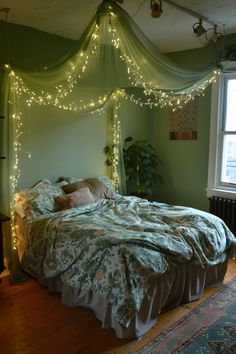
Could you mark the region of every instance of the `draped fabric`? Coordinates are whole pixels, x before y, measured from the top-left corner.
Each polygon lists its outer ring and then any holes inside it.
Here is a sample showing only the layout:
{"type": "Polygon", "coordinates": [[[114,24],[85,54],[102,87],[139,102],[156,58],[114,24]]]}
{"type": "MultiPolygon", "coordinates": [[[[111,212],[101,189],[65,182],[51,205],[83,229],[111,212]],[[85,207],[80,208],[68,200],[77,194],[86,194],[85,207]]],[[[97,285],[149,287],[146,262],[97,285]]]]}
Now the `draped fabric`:
{"type": "Polygon", "coordinates": [[[98,8],[97,12],[78,42],[75,50],[67,55],[59,61],[39,71],[26,71],[6,65],[5,70],[8,78],[4,81],[5,109],[8,125],[8,140],[7,144],[9,167],[2,170],[1,180],[5,190],[5,205],[13,202],[13,197],[17,184],[18,176],[18,152],[20,148],[21,121],[22,117],[21,107],[36,104],[43,106],[47,105],[75,113],[96,112],[105,107],[108,102],[113,102],[114,108],[114,118],[111,123],[113,128],[113,144],[116,150],[115,159],[113,167],[113,176],[118,186],[123,184],[118,180],[122,175],[124,181],[124,167],[122,163],[122,149],[120,145],[121,135],[119,129],[119,122],[117,114],[117,109],[121,101],[125,99],[141,105],[146,105],[150,107],[161,106],[159,107],[180,105],[201,94],[206,87],[214,81],[218,71],[216,63],[196,72],[185,70],[176,66],[151,43],[128,15],[118,4],[111,0],[104,0],[98,8]]]}
{"type": "Polygon", "coordinates": [[[171,105],[177,102],[185,101],[202,92],[214,79],[216,75],[216,62],[206,68],[196,71],[185,70],[176,66],[151,43],[124,10],[112,0],[106,0],[99,6],[96,14],[81,38],[74,53],[70,53],[58,63],[38,72],[28,72],[14,69],[15,73],[18,78],[18,86],[24,84],[31,101],[67,108],[76,111],[90,111],[103,106],[115,90],[122,90],[125,97],[156,106],[171,105]]]}

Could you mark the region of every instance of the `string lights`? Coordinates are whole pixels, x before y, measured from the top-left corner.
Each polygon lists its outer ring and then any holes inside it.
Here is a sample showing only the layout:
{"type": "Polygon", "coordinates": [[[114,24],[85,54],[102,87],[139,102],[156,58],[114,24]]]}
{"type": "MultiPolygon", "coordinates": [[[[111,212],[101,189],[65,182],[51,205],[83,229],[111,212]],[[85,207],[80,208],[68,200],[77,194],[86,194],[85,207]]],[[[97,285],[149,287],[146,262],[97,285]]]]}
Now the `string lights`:
{"type": "Polygon", "coordinates": [[[141,99],[134,99],[134,96],[130,97],[131,101],[142,106],[148,106],[151,108],[160,106],[162,108],[167,107],[171,107],[174,111],[177,107],[181,108],[181,106],[185,104],[194,98],[194,97],[203,95],[204,90],[211,84],[216,81],[217,76],[220,74],[220,69],[214,70],[207,79],[206,78],[198,88],[195,84],[190,92],[182,90],[181,94],[177,93],[171,90],[160,90],[158,84],[151,81],[146,81],[142,73],[141,69],[135,60],[130,58],[125,52],[124,48],[121,44],[120,38],[117,35],[117,30],[114,28],[112,28],[112,23],[110,23],[110,31],[112,34],[112,43],[115,49],[119,50],[120,54],[120,59],[125,62],[127,69],[128,77],[133,87],[142,87],[144,95],[149,98],[144,102],[141,101],[141,99]]]}
{"type": "MultiPolygon", "coordinates": [[[[11,165],[10,180],[12,197],[13,197],[10,203],[11,228],[12,246],[15,251],[17,248],[17,242],[15,225],[14,221],[15,215],[14,211],[15,205],[15,194],[19,178],[20,178],[19,157],[19,153],[21,149],[21,144],[20,139],[23,133],[22,113],[19,110],[19,97],[14,87],[14,82],[12,82],[13,75],[9,74],[10,82],[10,90],[9,105],[11,109],[9,113],[10,117],[9,121],[11,122],[13,135],[12,138],[12,148],[13,152],[11,156],[12,160],[11,161],[11,165]]],[[[10,72],[10,67],[7,63],[4,68],[10,72]]]]}
{"type": "Polygon", "coordinates": [[[115,188],[117,192],[119,191],[120,181],[119,169],[120,147],[120,121],[118,117],[118,111],[120,107],[120,99],[124,98],[124,94],[125,94],[123,90],[118,90],[113,93],[112,98],[113,105],[112,126],[112,156],[115,156],[112,160],[112,180],[115,188]]]}
{"type": "MultiPolygon", "coordinates": [[[[112,168],[112,179],[117,191],[120,183],[119,178],[120,131],[120,122],[118,116],[118,112],[121,99],[129,100],[134,103],[142,107],[147,106],[151,108],[156,107],[169,107],[173,110],[183,105],[196,96],[202,95],[207,86],[213,83],[220,72],[221,71],[217,69],[212,73],[198,86],[193,86],[190,91],[187,89],[179,94],[174,91],[161,90],[158,85],[154,80],[148,80],[142,75],[142,70],[134,58],[127,54],[126,47],[122,41],[122,37],[117,34],[118,32],[113,23],[117,16],[109,6],[109,11],[104,14],[107,18],[109,25],[109,36],[108,33],[106,39],[111,41],[107,44],[112,46],[118,53],[120,59],[126,64],[128,78],[131,87],[142,89],[144,99],[128,93],[125,89],[107,89],[105,94],[98,96],[96,99],[92,98],[85,100],[80,97],[77,101],[71,100],[68,104],[70,94],[79,86],[81,80],[84,79],[92,59],[95,55],[99,56],[98,47],[105,41],[102,37],[103,32],[98,21],[92,27],[90,39],[85,47],[82,48],[70,61],[64,76],[60,83],[50,90],[37,92],[29,88],[23,77],[15,71],[8,65],[5,66],[9,76],[11,91],[11,97],[9,103],[12,107],[12,119],[15,129],[15,134],[13,144],[13,167],[11,177],[11,183],[12,195],[15,194],[18,181],[20,176],[19,161],[19,152],[21,148],[20,138],[23,132],[22,120],[23,122],[22,114],[19,110],[19,99],[24,100],[25,105],[29,108],[34,104],[42,106],[50,106],[70,112],[81,113],[101,114],[110,99],[114,104],[112,128],[112,137],[114,149],[113,154],[114,156],[112,168]]],[[[14,212],[14,202],[11,206],[12,219],[14,212]]],[[[16,246],[15,232],[13,229],[14,240],[13,244],[16,246]]],[[[44,74],[48,71],[46,67],[44,74]]]]}

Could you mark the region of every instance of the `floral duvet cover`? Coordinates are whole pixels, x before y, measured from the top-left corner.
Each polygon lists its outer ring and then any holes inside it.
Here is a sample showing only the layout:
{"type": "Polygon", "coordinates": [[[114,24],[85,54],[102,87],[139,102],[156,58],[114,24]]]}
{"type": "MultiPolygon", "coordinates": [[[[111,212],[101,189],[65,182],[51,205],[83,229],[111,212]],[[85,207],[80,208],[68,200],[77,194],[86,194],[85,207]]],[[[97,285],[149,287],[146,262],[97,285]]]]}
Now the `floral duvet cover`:
{"type": "Polygon", "coordinates": [[[23,268],[32,275],[39,278],[50,278],[59,276],[63,282],[73,287],[92,291],[105,297],[112,305],[113,316],[122,325],[127,327],[135,313],[139,309],[152,281],[180,263],[195,261],[203,267],[214,265],[223,262],[226,257],[226,251],[233,251],[236,244],[236,239],[220,218],[196,209],[151,202],[134,197],[126,197],[118,196],[111,200],[103,199],[96,203],[82,207],[53,213],[28,220],[24,230],[25,249],[22,261],[23,268]]]}

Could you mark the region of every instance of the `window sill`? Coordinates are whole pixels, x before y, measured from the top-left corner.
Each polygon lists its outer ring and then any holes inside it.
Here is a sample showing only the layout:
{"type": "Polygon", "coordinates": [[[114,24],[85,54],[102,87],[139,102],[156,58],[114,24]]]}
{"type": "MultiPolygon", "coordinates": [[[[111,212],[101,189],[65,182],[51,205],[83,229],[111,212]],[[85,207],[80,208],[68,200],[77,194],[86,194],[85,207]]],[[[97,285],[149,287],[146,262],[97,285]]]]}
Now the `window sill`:
{"type": "Polygon", "coordinates": [[[219,197],[231,199],[236,200],[236,191],[229,190],[225,189],[215,188],[208,188],[206,189],[207,193],[207,197],[209,198],[214,196],[219,197]]]}

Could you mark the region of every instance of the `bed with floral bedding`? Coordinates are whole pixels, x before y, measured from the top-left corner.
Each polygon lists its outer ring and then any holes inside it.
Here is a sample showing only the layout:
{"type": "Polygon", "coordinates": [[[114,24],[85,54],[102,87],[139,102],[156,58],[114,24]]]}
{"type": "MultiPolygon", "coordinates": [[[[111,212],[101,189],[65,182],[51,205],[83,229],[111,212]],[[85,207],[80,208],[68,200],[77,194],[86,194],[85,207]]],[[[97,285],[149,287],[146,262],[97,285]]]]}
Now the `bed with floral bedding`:
{"type": "Polygon", "coordinates": [[[82,306],[92,309],[104,328],[112,327],[120,338],[139,337],[153,325],[162,309],[174,307],[180,304],[198,299],[202,294],[204,287],[222,282],[226,271],[228,258],[234,253],[236,239],[221,219],[206,212],[187,207],[173,206],[129,196],[122,196],[116,193],[108,177],[79,180],[64,178],[58,183],[53,184],[45,179],[29,190],[20,191],[17,195],[16,212],[22,228],[18,228],[20,257],[22,268],[36,278],[51,291],[61,292],[62,302],[70,306],[82,306]]]}

